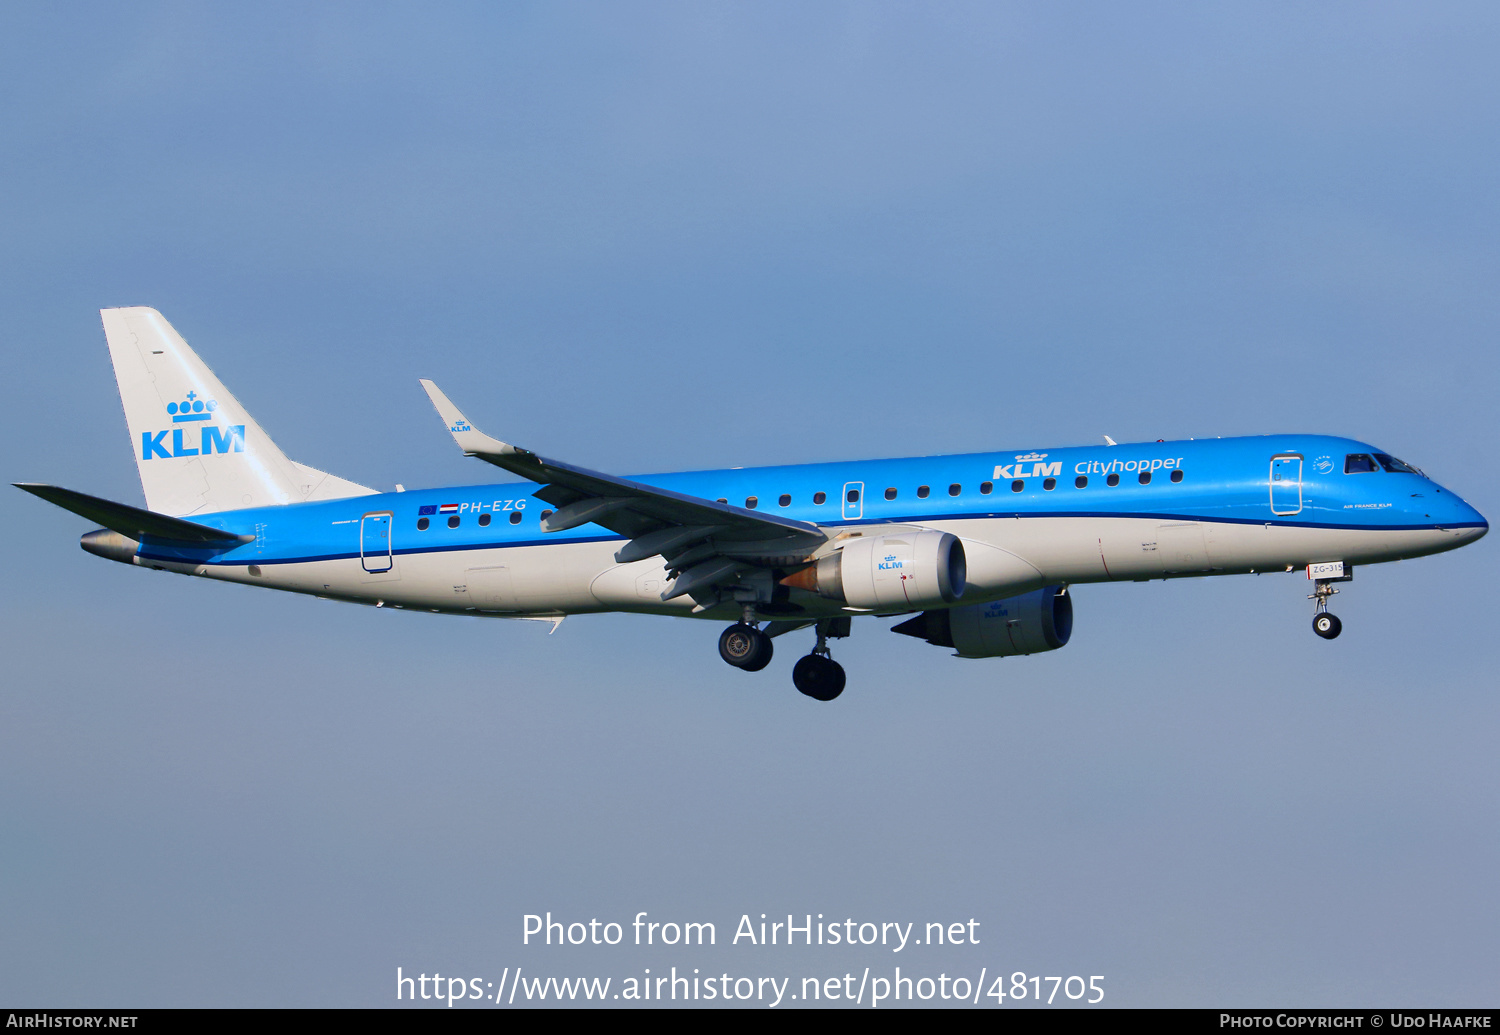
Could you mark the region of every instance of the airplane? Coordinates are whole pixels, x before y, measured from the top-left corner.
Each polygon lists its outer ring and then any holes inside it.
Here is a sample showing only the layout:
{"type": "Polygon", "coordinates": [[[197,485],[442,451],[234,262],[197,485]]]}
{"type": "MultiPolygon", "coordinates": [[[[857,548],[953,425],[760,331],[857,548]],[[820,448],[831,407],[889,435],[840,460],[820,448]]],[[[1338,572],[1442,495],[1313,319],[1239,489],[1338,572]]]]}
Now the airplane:
{"type": "Polygon", "coordinates": [[[101,315],[146,502],[143,509],[43,483],[16,486],[102,526],[81,536],[86,552],[130,565],[398,609],[557,622],[569,615],[619,611],[729,621],[718,642],[722,660],[747,672],[767,667],[776,637],[810,627],[815,646],[793,666],[795,688],[820,702],[839,697],[846,679],[827,642],[849,636],[854,616],[903,617],[891,630],[951,650],[960,658],[1006,657],[1056,650],[1069,643],[1073,625],[1072,587],[1092,583],[1305,570],[1313,589],[1315,633],[1331,641],[1343,627],[1327,605],[1356,567],[1443,552],[1477,541],[1489,531],[1482,514],[1414,467],[1369,444],[1347,438],[1300,434],[1070,447],[617,477],[545,457],[482,433],[430,379],[420,382],[461,451],[523,480],[384,493],[289,460],[156,309],[104,308],[101,315]]]}

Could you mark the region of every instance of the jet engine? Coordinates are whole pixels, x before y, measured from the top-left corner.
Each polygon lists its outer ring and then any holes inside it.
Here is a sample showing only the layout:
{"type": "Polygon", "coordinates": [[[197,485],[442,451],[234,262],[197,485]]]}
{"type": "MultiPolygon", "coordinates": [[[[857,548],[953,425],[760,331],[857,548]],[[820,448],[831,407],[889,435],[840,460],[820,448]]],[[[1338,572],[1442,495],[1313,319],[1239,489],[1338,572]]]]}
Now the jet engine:
{"type": "Polygon", "coordinates": [[[1073,617],[1071,599],[1066,586],[1054,585],[1006,599],[939,610],[931,610],[893,627],[892,631],[924,639],[933,645],[954,648],[960,657],[976,658],[1024,655],[1057,649],[1065,645],[1071,636],[1073,617]]]}
{"type": "Polygon", "coordinates": [[[850,539],[842,549],[818,560],[815,564],[781,580],[784,585],[813,592],[854,607],[876,610],[940,607],[958,601],[966,586],[966,563],[963,545],[953,534],[927,529],[907,533],[895,533],[850,539]]]}

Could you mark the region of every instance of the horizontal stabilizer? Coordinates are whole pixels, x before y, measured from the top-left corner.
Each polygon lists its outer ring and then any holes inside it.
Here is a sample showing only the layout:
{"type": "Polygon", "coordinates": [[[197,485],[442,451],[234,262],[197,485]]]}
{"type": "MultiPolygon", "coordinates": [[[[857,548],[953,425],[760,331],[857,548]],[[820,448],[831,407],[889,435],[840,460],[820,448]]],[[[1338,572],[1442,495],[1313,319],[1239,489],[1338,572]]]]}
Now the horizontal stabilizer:
{"type": "Polygon", "coordinates": [[[137,541],[149,537],[193,544],[225,546],[254,541],[254,536],[238,534],[50,485],[31,483],[14,483],[16,487],[137,541]]]}

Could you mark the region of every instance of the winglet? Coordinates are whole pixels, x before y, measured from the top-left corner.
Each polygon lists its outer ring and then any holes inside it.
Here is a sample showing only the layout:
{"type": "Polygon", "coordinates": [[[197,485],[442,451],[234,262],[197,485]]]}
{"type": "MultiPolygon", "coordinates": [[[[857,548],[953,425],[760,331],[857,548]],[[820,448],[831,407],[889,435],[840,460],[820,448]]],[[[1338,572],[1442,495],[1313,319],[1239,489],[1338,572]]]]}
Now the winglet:
{"type": "Polygon", "coordinates": [[[498,454],[503,455],[524,452],[515,447],[491,437],[477,430],[433,381],[426,379],[418,379],[458,445],[466,455],[498,454]]]}

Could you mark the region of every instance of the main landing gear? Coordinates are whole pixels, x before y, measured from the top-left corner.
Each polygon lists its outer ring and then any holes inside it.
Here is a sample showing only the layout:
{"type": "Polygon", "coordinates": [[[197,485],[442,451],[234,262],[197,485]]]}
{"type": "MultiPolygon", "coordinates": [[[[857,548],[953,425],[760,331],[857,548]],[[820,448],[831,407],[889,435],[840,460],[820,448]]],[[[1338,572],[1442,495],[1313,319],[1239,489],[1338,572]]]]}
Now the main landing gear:
{"type": "MultiPolygon", "coordinates": [[[[798,660],[793,669],[793,682],[799,692],[818,701],[832,701],[844,691],[846,676],[843,667],[832,659],[826,640],[848,636],[850,620],[845,617],[820,620],[815,623],[817,642],[812,652],[798,660]]],[[[758,671],[768,666],[773,654],[772,634],[760,629],[751,616],[725,629],[719,640],[720,655],[729,664],[746,671],[758,671]]],[[[778,630],[774,628],[778,623],[772,623],[773,631],[790,631],[808,624],[787,622],[778,630]]]]}
{"type": "Polygon", "coordinates": [[[819,701],[832,701],[844,691],[846,676],[844,668],[826,655],[810,654],[799,659],[793,669],[793,680],[798,692],[819,701]]]}
{"type": "Polygon", "coordinates": [[[719,651],[724,662],[747,671],[758,671],[768,666],[773,654],[773,644],[770,636],[751,623],[742,622],[724,629],[719,641],[719,651]]]}

